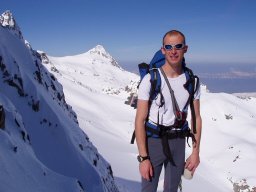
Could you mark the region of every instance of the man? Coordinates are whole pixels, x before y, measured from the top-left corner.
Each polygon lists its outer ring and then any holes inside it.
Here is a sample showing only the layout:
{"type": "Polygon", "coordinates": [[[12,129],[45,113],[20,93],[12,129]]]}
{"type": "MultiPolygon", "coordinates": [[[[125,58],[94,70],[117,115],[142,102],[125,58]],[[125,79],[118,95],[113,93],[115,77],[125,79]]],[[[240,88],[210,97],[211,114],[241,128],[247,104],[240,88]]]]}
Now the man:
{"type": "Polygon", "coordinates": [[[161,91],[165,102],[163,106],[160,106],[160,96],[158,97],[149,105],[149,101],[151,85],[150,80],[150,76],[148,73],[142,80],[139,88],[138,97],[137,110],[135,122],[135,130],[136,140],[138,147],[139,154],[138,159],[140,161],[139,168],[142,179],[142,192],[153,192],[157,191],[158,183],[163,164],[165,168],[164,192],[177,192],[178,187],[184,167],[194,173],[200,161],[199,154],[201,131],[200,100],[199,102],[200,90],[195,93],[193,103],[195,112],[196,126],[195,142],[193,144],[193,150],[191,155],[187,159],[185,164],[185,138],[180,138],[180,137],[169,139],[168,140],[169,147],[173,161],[169,160],[164,152],[164,148],[162,140],[159,138],[148,137],[145,128],[145,122],[149,121],[155,124],[167,127],[174,125],[176,118],[173,109],[173,100],[167,85],[167,81],[164,80],[163,76],[166,76],[172,89],[179,108],[181,109],[186,105],[189,95],[188,91],[183,86],[186,82],[186,78],[183,69],[182,64],[184,56],[188,49],[186,43],[184,34],[176,30],[173,30],[166,33],[163,38],[163,45],[161,49],[162,53],[165,57],[165,63],[162,67],[161,76],[161,91]]]}

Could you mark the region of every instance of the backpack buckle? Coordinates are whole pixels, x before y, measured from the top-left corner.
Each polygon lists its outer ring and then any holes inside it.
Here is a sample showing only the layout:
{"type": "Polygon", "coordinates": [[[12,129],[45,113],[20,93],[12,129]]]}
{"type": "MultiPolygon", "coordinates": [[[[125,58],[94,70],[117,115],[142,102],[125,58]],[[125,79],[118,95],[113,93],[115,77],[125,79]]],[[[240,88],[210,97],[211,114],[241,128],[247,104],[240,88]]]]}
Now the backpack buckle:
{"type": "Polygon", "coordinates": [[[177,128],[179,128],[183,127],[184,123],[185,124],[187,116],[187,112],[181,111],[176,111],[176,116],[175,121],[173,126],[177,128]]]}
{"type": "Polygon", "coordinates": [[[180,111],[176,111],[176,119],[179,121],[181,121],[185,115],[186,118],[186,114],[184,114],[185,112],[180,111]]]}

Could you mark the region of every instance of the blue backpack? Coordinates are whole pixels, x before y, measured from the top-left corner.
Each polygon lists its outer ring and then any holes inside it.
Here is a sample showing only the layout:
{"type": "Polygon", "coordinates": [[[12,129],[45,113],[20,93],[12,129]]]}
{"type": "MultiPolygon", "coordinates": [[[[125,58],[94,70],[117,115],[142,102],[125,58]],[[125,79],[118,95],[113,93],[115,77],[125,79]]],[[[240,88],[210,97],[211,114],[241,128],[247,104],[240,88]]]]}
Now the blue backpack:
{"type": "MultiPolygon", "coordinates": [[[[196,134],[196,125],[195,112],[193,102],[195,92],[199,89],[199,78],[193,74],[192,70],[187,67],[186,68],[185,59],[183,59],[182,65],[186,78],[186,82],[183,87],[188,91],[189,95],[188,101],[184,108],[177,112],[182,114],[187,109],[188,105],[190,106],[193,125],[193,133],[191,133],[190,129],[186,120],[187,115],[181,116],[183,122],[176,124],[181,127],[182,131],[182,136],[176,133],[175,136],[187,137],[187,138],[191,137],[195,142],[194,134],[196,134]]],[[[149,110],[153,100],[159,95],[163,98],[161,91],[161,77],[158,69],[160,69],[165,63],[165,57],[159,49],[155,54],[150,63],[151,64],[142,63],[138,65],[139,69],[140,77],[140,82],[144,78],[146,74],[150,73],[150,78],[151,86],[149,102],[149,110]]],[[[161,137],[164,135],[161,127],[157,122],[157,125],[151,123],[146,120],[145,126],[147,133],[147,137],[161,137]]],[[[132,102],[130,103],[135,109],[137,106],[137,98],[131,98],[132,102]]],[[[135,139],[135,133],[134,131],[131,140],[131,144],[133,144],[135,139]]],[[[160,108],[164,103],[164,99],[160,99],[161,103],[160,108]]],[[[168,136],[169,140],[173,136],[168,136]]],[[[173,113],[176,114],[176,112],[173,113]]]]}

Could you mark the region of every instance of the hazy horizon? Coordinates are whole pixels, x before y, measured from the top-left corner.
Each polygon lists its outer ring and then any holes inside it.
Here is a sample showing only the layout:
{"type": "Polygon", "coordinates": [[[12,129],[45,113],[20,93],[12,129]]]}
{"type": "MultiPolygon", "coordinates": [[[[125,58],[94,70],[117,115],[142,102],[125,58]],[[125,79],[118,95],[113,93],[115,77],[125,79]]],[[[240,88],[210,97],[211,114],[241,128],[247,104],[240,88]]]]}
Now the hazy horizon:
{"type": "MultiPolygon", "coordinates": [[[[256,84],[255,86],[256,78],[256,64],[239,64],[227,63],[219,64],[221,63],[213,64],[195,64],[191,63],[186,65],[191,68],[197,76],[199,76],[201,83],[206,85],[210,92],[217,93],[215,92],[235,93],[256,92],[256,84]]],[[[134,73],[139,74],[137,64],[130,63],[120,63],[120,66],[126,70],[134,73]]]]}

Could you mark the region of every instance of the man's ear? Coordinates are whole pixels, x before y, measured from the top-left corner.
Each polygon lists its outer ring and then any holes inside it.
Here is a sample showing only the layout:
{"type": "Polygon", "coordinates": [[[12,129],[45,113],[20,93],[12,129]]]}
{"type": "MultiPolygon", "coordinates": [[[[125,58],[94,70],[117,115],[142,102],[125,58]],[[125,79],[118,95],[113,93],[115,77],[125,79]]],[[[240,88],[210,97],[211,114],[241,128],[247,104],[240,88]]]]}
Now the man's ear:
{"type": "Polygon", "coordinates": [[[184,48],[184,53],[186,53],[188,49],[188,46],[186,44],[184,48]]]}
{"type": "Polygon", "coordinates": [[[161,51],[164,56],[166,52],[164,48],[162,47],[161,46],[161,51]]]}

